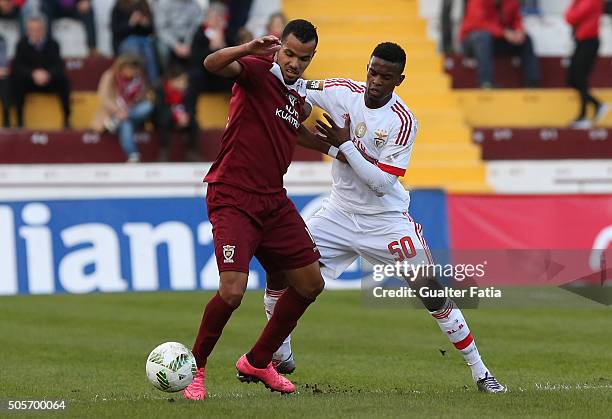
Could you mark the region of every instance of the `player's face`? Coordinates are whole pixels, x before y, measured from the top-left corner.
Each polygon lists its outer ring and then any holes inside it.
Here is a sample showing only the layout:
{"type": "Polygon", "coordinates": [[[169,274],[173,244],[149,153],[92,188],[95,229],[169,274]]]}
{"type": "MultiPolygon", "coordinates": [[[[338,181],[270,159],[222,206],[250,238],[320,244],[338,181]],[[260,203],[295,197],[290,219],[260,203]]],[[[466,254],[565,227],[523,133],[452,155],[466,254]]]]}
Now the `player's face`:
{"type": "Polygon", "coordinates": [[[400,85],[405,77],[401,74],[401,70],[397,64],[376,57],[372,57],[367,69],[367,76],[366,95],[376,101],[380,101],[389,97],[393,92],[394,88],[400,85]]]}
{"type": "Polygon", "coordinates": [[[297,39],[293,34],[289,34],[282,43],[281,48],[276,55],[276,63],[280,66],[284,79],[287,84],[291,84],[301,77],[312,60],[315,53],[316,45],[314,40],[304,43],[297,39]]]}

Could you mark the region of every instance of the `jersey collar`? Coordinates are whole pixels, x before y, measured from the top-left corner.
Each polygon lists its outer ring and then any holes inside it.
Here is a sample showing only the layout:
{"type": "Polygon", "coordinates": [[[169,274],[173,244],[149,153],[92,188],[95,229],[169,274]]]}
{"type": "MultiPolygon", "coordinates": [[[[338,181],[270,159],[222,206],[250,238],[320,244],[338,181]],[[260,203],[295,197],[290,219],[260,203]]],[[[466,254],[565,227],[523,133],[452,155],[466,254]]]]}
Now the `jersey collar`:
{"type": "Polygon", "coordinates": [[[279,65],[275,62],[273,62],[270,71],[287,89],[295,92],[302,97],[306,97],[306,82],[304,79],[300,78],[294,83],[290,85],[286,84],[282,75],[282,72],[279,65]]]}

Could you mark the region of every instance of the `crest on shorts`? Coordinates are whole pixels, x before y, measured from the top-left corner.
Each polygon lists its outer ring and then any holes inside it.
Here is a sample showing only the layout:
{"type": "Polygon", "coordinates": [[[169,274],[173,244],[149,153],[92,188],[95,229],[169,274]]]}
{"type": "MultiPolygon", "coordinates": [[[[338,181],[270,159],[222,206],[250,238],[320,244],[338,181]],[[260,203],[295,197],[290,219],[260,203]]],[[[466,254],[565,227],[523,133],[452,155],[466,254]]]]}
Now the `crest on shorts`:
{"type": "Polygon", "coordinates": [[[365,123],[363,122],[359,122],[355,127],[355,128],[354,132],[357,138],[363,138],[365,135],[367,131],[367,127],[365,123]]]}
{"type": "Polygon", "coordinates": [[[375,145],[377,148],[381,148],[386,142],[388,137],[388,133],[384,130],[375,130],[375,138],[374,136],[375,145]]]}
{"type": "Polygon", "coordinates": [[[235,246],[233,245],[224,245],[223,248],[224,263],[234,263],[233,256],[234,258],[235,250],[235,246]]]}

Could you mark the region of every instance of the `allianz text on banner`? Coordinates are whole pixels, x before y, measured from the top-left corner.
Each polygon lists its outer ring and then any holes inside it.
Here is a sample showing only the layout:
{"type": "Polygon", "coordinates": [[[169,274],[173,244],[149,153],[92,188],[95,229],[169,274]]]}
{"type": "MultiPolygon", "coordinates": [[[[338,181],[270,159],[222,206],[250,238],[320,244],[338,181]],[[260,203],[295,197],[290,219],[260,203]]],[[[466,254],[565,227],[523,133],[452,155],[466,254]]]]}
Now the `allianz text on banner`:
{"type": "MultiPolygon", "coordinates": [[[[211,224],[207,219],[204,198],[166,198],[41,200],[32,201],[0,202],[0,295],[177,290],[216,289],[218,284],[218,273],[214,255],[211,224]]],[[[422,213],[428,239],[440,248],[447,245],[445,195],[437,191],[421,191],[414,193],[413,204],[418,213],[422,213]],[[432,212],[440,215],[443,219],[430,220],[432,212]],[[428,224],[433,228],[428,231],[428,224]]],[[[297,195],[289,195],[306,219],[317,210],[324,195],[297,195]]],[[[327,288],[359,288],[360,264],[355,264],[340,280],[327,284],[327,288]]],[[[255,259],[251,265],[248,288],[262,288],[265,284],[265,272],[255,259]]]]}

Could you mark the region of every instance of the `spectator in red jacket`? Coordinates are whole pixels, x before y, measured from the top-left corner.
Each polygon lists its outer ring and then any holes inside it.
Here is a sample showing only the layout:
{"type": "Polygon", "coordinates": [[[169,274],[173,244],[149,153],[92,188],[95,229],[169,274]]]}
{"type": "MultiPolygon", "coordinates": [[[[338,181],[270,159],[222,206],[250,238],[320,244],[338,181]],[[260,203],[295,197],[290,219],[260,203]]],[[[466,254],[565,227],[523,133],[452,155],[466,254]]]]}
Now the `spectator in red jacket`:
{"type": "Polygon", "coordinates": [[[536,87],[539,83],[539,66],[530,37],[525,31],[523,26],[519,0],[469,0],[461,28],[460,36],[466,55],[473,55],[478,65],[478,74],[480,86],[484,88],[490,88],[494,86],[494,68],[493,57],[497,54],[508,53],[520,56],[525,82],[528,87],[536,87]]]}
{"type": "Polygon", "coordinates": [[[609,110],[609,106],[599,101],[589,93],[589,78],[596,60],[600,43],[599,38],[599,22],[603,12],[604,5],[603,0],[574,0],[567,11],[565,17],[567,22],[572,26],[575,39],[575,48],[567,75],[567,81],[570,86],[577,90],[580,95],[581,101],[580,111],[576,120],[572,123],[572,127],[580,129],[587,129],[604,118],[609,110]],[[587,118],[587,104],[592,104],[595,111],[593,121],[587,118]]]}
{"type": "Polygon", "coordinates": [[[186,160],[191,161],[201,161],[197,148],[198,125],[193,117],[187,110],[185,104],[185,96],[188,85],[188,75],[180,66],[176,65],[170,67],[163,82],[156,90],[155,122],[157,130],[160,134],[160,146],[159,161],[168,161],[169,147],[173,136],[180,137],[187,149],[186,160]]]}

